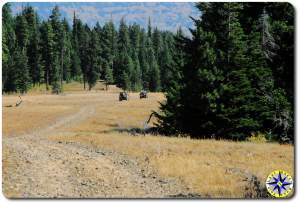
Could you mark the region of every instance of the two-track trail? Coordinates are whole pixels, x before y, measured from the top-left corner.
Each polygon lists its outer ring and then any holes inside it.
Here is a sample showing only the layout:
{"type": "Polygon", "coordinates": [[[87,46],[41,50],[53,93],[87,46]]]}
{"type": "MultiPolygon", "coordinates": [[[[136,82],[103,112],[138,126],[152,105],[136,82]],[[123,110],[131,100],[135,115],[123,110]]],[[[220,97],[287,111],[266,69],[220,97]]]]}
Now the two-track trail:
{"type": "Polygon", "coordinates": [[[47,136],[51,134],[63,134],[63,128],[74,126],[94,116],[95,112],[95,107],[91,104],[87,104],[75,112],[61,117],[41,129],[35,130],[25,134],[17,135],[10,137],[3,137],[3,152],[5,152],[3,170],[3,191],[6,196],[18,198],[101,198],[109,197],[118,198],[144,198],[167,197],[179,195],[188,195],[188,189],[177,181],[170,179],[162,178],[155,174],[146,164],[140,165],[136,159],[120,153],[110,150],[96,149],[92,147],[72,142],[60,142],[49,140],[47,136]]]}

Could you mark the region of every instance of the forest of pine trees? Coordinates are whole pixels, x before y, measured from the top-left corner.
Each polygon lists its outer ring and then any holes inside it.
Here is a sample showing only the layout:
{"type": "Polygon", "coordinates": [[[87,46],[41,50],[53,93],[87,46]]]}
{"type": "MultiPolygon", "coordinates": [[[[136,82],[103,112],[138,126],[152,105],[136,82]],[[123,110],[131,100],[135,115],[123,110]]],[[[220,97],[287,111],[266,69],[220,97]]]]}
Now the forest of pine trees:
{"type": "Polygon", "coordinates": [[[98,80],[104,80],[106,85],[115,84],[122,89],[132,91],[137,91],[144,89],[155,92],[162,91],[169,76],[166,72],[167,68],[167,64],[172,58],[171,54],[173,47],[174,34],[167,31],[160,31],[156,28],[152,28],[150,17],[149,22],[148,31],[136,24],[127,25],[124,18],[121,20],[118,31],[112,21],[107,22],[102,26],[97,22],[93,28],[84,23],[74,15],[72,26],[70,26],[66,19],[62,18],[58,6],[54,7],[47,21],[41,21],[35,10],[30,6],[25,6],[21,12],[16,16],[12,16],[9,2],[3,6],[3,70],[2,91],[6,93],[14,92],[25,93],[33,86],[46,85],[47,90],[52,90],[53,93],[59,93],[63,91],[63,84],[73,81],[78,81],[83,83],[83,89],[92,89],[98,80]]]}
{"type": "Polygon", "coordinates": [[[196,3],[197,8],[201,11],[201,19],[193,19],[195,28],[191,30],[192,38],[186,38],[180,35],[176,36],[175,51],[171,68],[172,80],[168,82],[166,89],[166,102],[161,103],[160,111],[155,113],[159,120],[157,125],[161,132],[170,135],[187,134],[194,138],[212,138],[221,139],[244,140],[252,134],[264,135],[269,141],[292,142],[294,138],[294,10],[291,4],[285,3],[231,3],[196,3]]]}
{"type": "Polygon", "coordinates": [[[16,16],[12,16],[9,3],[3,6],[2,53],[2,92],[7,93],[13,92],[26,93],[31,87],[46,83],[46,88],[54,93],[63,92],[63,84],[73,81],[81,81],[84,89],[92,89],[98,80],[104,80],[106,85],[115,84],[124,90],[137,91],[144,89],[154,92],[163,91],[166,96],[166,101],[160,104],[160,110],[156,112],[158,130],[167,135],[189,135],[193,138],[207,138],[244,140],[252,134],[261,134],[271,141],[294,142],[294,9],[289,3],[235,3],[200,3],[194,4],[199,10],[199,19],[193,19],[195,27],[190,30],[192,37],[187,37],[180,28],[176,33],[154,29],[149,18],[148,28],[144,29],[137,24],[127,25],[125,19],[121,20],[117,30],[112,21],[107,22],[102,26],[98,23],[92,28],[85,24],[74,15],[72,26],[61,16],[58,6],[54,7],[47,21],[42,21],[32,7],[27,6],[16,16]]]}

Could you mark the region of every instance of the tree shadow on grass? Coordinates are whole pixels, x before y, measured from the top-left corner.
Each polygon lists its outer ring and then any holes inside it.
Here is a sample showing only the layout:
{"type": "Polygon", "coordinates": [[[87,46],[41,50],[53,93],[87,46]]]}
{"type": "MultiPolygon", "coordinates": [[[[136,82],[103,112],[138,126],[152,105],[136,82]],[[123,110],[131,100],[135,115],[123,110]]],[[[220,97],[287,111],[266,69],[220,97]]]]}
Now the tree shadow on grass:
{"type": "Polygon", "coordinates": [[[112,132],[126,133],[135,136],[150,134],[151,135],[159,135],[160,133],[159,129],[155,127],[143,128],[139,128],[133,127],[135,128],[114,128],[110,130],[106,130],[101,132],[104,133],[114,133],[112,132]]]}

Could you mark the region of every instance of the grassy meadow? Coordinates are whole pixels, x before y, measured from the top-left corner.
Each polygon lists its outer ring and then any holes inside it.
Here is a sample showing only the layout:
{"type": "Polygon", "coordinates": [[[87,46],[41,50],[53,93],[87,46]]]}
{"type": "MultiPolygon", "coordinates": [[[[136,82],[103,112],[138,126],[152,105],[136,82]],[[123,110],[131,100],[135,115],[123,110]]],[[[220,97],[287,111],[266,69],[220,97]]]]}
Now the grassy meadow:
{"type": "MultiPolygon", "coordinates": [[[[22,96],[23,104],[19,107],[5,107],[6,105],[13,104],[19,99],[17,95],[3,95],[3,138],[15,137],[26,134],[34,129],[42,129],[52,124],[61,117],[69,115],[77,111],[82,107],[87,106],[95,107],[93,115],[75,125],[61,126],[58,132],[48,135],[49,140],[59,142],[72,142],[92,147],[115,151],[129,156],[136,159],[142,165],[149,165],[162,177],[179,179],[192,190],[204,196],[216,198],[220,197],[233,198],[244,197],[246,188],[248,184],[245,178],[245,174],[255,175],[264,186],[267,175],[273,170],[282,169],[294,176],[294,145],[282,145],[275,143],[236,142],[220,140],[197,140],[181,137],[177,138],[157,135],[133,133],[132,129],[137,128],[143,129],[152,110],[158,110],[159,103],[165,99],[162,93],[150,93],[148,99],[139,99],[138,93],[130,93],[129,101],[118,102],[118,89],[111,86],[107,92],[102,84],[98,84],[93,91],[82,91],[82,84],[72,83],[65,86],[63,95],[53,95],[43,92],[43,88],[34,88],[26,95],[22,96]]],[[[6,161],[9,157],[9,151],[3,151],[3,159],[7,164],[12,162],[6,161]]],[[[152,126],[155,121],[154,118],[148,126],[152,126]]]]}

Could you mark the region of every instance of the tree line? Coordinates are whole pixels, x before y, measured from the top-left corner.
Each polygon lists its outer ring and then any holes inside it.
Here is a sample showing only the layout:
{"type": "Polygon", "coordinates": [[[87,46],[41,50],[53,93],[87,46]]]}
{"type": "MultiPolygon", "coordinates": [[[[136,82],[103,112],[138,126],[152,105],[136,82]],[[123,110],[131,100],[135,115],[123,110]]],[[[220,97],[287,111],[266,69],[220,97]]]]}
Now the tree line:
{"type": "Polygon", "coordinates": [[[195,28],[191,30],[192,38],[179,37],[176,42],[178,53],[174,55],[172,70],[173,76],[167,87],[166,94],[166,102],[161,103],[160,111],[156,112],[158,120],[157,126],[164,133],[170,135],[188,134],[193,138],[210,138],[240,140],[244,140],[252,134],[257,135],[262,135],[269,140],[285,142],[294,140],[294,10],[291,4],[285,3],[197,3],[196,7],[201,11],[200,19],[193,19],[195,28]]]}
{"type": "Polygon", "coordinates": [[[174,34],[167,31],[162,31],[152,27],[150,17],[148,27],[149,28],[145,29],[136,24],[127,25],[123,17],[120,22],[118,31],[112,21],[106,22],[102,27],[98,22],[92,28],[85,24],[74,14],[72,27],[67,20],[61,17],[58,5],[54,7],[48,20],[41,21],[36,11],[30,6],[25,6],[20,13],[15,16],[12,15],[9,3],[3,5],[3,69],[2,92],[14,92],[25,93],[33,86],[45,84],[47,89],[55,93],[60,93],[63,89],[63,84],[74,80],[82,82],[84,90],[93,88],[98,80],[104,80],[106,85],[115,84],[119,87],[125,90],[137,91],[142,89],[149,90],[154,92],[164,90],[167,82],[171,76],[168,72],[168,68],[172,57],[172,51],[174,48],[174,34]]]}
{"type": "Polygon", "coordinates": [[[22,12],[15,17],[11,15],[9,4],[5,4],[3,8],[3,73],[2,82],[3,92],[19,92],[24,93],[32,86],[45,83],[47,88],[56,93],[62,92],[63,83],[75,80],[83,83],[84,88],[91,89],[100,78],[107,84],[115,84],[123,89],[136,91],[142,89],[153,91],[164,91],[167,101],[161,102],[159,111],[154,112],[158,120],[156,126],[161,133],[174,136],[188,135],[194,138],[207,138],[244,140],[251,135],[262,135],[269,140],[284,142],[294,142],[294,9],[289,3],[213,3],[200,3],[194,4],[199,10],[199,19],[191,18],[196,28],[190,29],[191,37],[186,37],[180,29],[175,33],[161,31],[151,26],[150,19],[147,30],[136,24],[128,25],[121,19],[118,31],[111,20],[102,26],[97,22],[92,29],[74,15],[72,28],[65,19],[61,19],[58,6],[54,7],[48,20],[40,22],[38,16],[31,6],[25,7],[22,12]]]}

